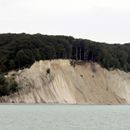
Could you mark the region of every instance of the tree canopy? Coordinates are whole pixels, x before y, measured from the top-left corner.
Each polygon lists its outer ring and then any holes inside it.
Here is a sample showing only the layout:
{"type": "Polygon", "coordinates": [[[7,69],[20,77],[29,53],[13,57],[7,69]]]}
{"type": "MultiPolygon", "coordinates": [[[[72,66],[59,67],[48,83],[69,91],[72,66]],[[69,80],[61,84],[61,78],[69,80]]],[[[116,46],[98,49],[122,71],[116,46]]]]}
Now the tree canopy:
{"type": "Polygon", "coordinates": [[[99,63],[102,67],[104,67],[108,69],[112,68],[114,69],[118,69],[116,68],[123,70],[127,72],[130,71],[130,44],[122,44],[124,45],[117,44],[113,44],[101,43],[85,39],[76,39],[70,36],[52,36],[37,34],[32,35],[23,33],[21,34],[0,34],[0,73],[10,71],[8,70],[23,68],[23,67],[27,67],[33,64],[34,62],[39,60],[56,59],[62,58],[63,59],[72,59],[86,61],[90,61],[99,63]]]}

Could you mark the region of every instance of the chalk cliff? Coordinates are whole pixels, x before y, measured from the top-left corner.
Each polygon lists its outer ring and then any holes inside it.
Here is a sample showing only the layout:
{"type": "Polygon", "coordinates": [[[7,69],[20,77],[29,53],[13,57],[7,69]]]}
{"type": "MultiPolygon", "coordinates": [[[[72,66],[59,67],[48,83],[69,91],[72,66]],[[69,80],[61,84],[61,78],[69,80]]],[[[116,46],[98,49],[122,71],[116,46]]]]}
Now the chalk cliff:
{"type": "Polygon", "coordinates": [[[16,72],[11,72],[7,75],[10,76],[14,76],[14,77],[18,84],[21,88],[18,92],[9,96],[7,96],[0,98],[1,103],[2,102],[6,102],[11,103],[11,102],[18,103],[52,103],[85,104],[126,104],[130,103],[130,73],[128,73],[118,70],[113,70],[109,71],[103,68],[98,64],[94,63],[81,63],[74,65],[70,64],[70,60],[45,60],[47,61],[43,61],[35,62],[30,68],[26,68],[22,70],[20,70],[16,72]]]}

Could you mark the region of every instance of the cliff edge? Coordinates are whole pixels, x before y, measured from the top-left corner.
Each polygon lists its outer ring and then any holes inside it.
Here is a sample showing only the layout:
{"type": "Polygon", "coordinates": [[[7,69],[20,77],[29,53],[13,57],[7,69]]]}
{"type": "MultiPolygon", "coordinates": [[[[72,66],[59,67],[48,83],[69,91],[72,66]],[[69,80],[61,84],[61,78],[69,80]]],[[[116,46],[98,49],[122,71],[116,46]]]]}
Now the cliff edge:
{"type": "Polygon", "coordinates": [[[18,92],[13,94],[9,96],[5,96],[0,98],[0,102],[12,103],[52,103],[75,104],[129,104],[130,102],[130,73],[127,73],[119,70],[115,70],[109,71],[103,68],[98,64],[94,63],[87,63],[71,64],[69,60],[45,60],[47,61],[43,61],[35,62],[30,68],[26,68],[22,70],[9,72],[10,73],[6,76],[13,76],[21,88],[18,92]]]}

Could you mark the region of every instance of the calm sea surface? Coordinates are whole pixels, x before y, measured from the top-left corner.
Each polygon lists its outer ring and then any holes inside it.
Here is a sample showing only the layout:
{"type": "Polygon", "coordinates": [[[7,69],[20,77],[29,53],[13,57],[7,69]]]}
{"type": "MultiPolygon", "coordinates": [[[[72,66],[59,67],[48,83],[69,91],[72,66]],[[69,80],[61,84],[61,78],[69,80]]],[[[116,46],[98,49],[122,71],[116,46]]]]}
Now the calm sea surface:
{"type": "Polygon", "coordinates": [[[107,106],[101,105],[103,106],[93,105],[0,105],[0,130],[130,130],[130,106],[107,106]]]}

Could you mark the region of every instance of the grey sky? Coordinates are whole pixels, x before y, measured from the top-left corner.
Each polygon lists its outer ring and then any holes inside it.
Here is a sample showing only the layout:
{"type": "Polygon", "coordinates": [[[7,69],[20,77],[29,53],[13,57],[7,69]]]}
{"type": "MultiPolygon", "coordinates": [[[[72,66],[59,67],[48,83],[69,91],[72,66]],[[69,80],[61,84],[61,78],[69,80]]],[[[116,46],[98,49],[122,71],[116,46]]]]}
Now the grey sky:
{"type": "Polygon", "coordinates": [[[73,36],[77,38],[84,38],[93,40],[97,41],[113,43],[119,43],[130,42],[130,0],[0,0],[0,33],[8,33],[6,32],[19,33],[24,32],[33,34],[34,33],[38,33],[54,35],[69,35],[73,36]]]}

